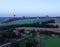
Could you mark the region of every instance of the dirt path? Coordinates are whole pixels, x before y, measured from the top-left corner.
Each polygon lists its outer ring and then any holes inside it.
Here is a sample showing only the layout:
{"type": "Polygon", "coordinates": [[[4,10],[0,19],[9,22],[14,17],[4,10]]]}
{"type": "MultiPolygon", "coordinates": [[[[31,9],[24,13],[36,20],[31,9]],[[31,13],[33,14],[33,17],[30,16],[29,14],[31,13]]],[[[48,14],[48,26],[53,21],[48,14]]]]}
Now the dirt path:
{"type": "Polygon", "coordinates": [[[56,32],[60,33],[58,32],[60,32],[60,28],[44,28],[32,27],[20,27],[17,29],[21,29],[30,30],[34,29],[37,30],[46,30],[56,32]]]}

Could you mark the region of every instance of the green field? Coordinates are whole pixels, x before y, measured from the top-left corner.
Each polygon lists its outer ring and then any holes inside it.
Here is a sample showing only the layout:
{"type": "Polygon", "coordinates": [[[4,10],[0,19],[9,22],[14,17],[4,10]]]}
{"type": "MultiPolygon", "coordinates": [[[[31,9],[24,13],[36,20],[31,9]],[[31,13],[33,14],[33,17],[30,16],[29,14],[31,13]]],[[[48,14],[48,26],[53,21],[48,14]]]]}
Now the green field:
{"type": "Polygon", "coordinates": [[[60,38],[49,36],[42,35],[41,38],[41,47],[60,47],[60,38]]]}
{"type": "Polygon", "coordinates": [[[35,19],[26,19],[24,20],[19,20],[11,22],[0,24],[0,26],[5,26],[18,24],[20,25],[23,24],[29,24],[36,23],[38,21],[35,19]]]}
{"type": "MultiPolygon", "coordinates": [[[[4,23],[0,24],[0,26],[4,26],[13,25],[20,24],[18,25],[26,24],[30,24],[35,23],[39,20],[37,19],[25,19],[23,20],[17,20],[12,22],[4,23]]],[[[39,19],[40,23],[43,21],[46,21],[50,19],[45,18],[47,19],[39,19]]]]}

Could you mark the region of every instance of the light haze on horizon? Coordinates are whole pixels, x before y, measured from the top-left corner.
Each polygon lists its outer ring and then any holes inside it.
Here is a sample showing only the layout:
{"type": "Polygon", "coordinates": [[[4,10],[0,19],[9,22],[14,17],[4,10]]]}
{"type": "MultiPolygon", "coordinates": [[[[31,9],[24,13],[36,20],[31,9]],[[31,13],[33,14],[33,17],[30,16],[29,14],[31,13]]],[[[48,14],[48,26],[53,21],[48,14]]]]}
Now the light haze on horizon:
{"type": "Polygon", "coordinates": [[[36,15],[45,16],[45,15],[51,15],[51,16],[60,16],[60,0],[0,0],[0,17],[9,17],[12,16],[14,13],[17,14],[17,17],[19,17],[20,14],[22,17],[24,14],[25,16],[34,16],[35,15],[36,16],[36,15]],[[3,16],[1,16],[2,14],[3,16]],[[6,15],[5,14],[6,14],[6,15]],[[5,16],[4,15],[5,15],[5,16]]]}

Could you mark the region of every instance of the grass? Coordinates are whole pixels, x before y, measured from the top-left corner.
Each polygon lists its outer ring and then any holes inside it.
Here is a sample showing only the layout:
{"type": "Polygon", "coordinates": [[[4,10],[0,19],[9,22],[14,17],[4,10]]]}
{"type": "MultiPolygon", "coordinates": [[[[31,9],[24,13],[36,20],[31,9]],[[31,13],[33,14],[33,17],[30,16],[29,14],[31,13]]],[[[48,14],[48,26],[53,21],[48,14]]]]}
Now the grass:
{"type": "Polygon", "coordinates": [[[40,37],[42,37],[41,40],[41,46],[44,47],[60,47],[60,38],[49,36],[44,36],[46,35],[42,36],[40,37]]]}
{"type": "Polygon", "coordinates": [[[35,19],[27,19],[23,20],[19,20],[11,22],[0,24],[0,26],[6,26],[10,25],[21,24],[19,25],[24,24],[29,24],[36,23],[38,21],[35,19]]]}
{"type": "MultiPolygon", "coordinates": [[[[30,24],[35,23],[39,20],[37,19],[26,19],[22,20],[17,20],[12,22],[4,23],[0,24],[0,26],[5,26],[18,24],[20,25],[23,24],[30,24]]],[[[40,19],[40,22],[45,21],[50,19],[43,19],[45,20],[40,19]]]]}
{"type": "MultiPolygon", "coordinates": [[[[26,19],[22,20],[19,20],[7,23],[0,24],[0,26],[6,26],[11,25],[18,24],[22,25],[20,24],[27,24],[36,23],[37,21],[37,19],[26,19]]],[[[45,21],[47,21],[51,19],[52,18],[40,18],[40,22],[45,21]]],[[[3,20],[3,18],[0,19],[1,20],[3,20]]],[[[52,19],[54,19],[53,17],[52,19]]]]}

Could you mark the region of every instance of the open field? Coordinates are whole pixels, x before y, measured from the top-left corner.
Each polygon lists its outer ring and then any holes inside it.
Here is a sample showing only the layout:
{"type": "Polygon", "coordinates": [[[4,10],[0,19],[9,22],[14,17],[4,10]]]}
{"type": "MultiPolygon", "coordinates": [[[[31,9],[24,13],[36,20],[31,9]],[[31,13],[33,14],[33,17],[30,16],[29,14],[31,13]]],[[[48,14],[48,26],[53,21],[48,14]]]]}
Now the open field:
{"type": "Polygon", "coordinates": [[[1,23],[0,26],[5,26],[18,24],[20,25],[25,24],[29,24],[36,23],[38,21],[35,19],[27,19],[23,20],[19,20],[11,22],[5,23],[1,23]]]}
{"type": "MultiPolygon", "coordinates": [[[[0,22],[0,26],[6,26],[4,25],[8,26],[7,25],[19,24],[27,24],[28,22],[28,24],[32,23],[36,23],[37,21],[37,19],[25,19],[21,20],[17,20],[13,21],[13,19],[11,22],[1,23],[0,22]]],[[[44,19],[39,19],[40,21],[38,22],[47,21],[50,19],[43,18],[44,19]]]]}
{"type": "Polygon", "coordinates": [[[41,47],[60,47],[60,38],[49,36],[41,35],[41,47]]]}

